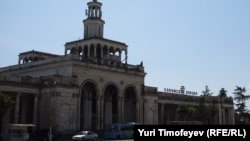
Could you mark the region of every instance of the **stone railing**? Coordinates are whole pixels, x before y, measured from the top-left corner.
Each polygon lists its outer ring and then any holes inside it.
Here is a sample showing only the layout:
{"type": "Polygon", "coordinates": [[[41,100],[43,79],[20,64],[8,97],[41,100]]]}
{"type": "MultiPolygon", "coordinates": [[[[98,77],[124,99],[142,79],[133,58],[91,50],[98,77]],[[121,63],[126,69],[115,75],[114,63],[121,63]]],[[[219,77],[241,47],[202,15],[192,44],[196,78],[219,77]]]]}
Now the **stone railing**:
{"type": "Polygon", "coordinates": [[[9,75],[10,76],[4,75],[0,75],[0,82],[11,82],[15,83],[30,84],[39,84],[39,78],[35,78],[27,76],[23,76],[9,75]]]}

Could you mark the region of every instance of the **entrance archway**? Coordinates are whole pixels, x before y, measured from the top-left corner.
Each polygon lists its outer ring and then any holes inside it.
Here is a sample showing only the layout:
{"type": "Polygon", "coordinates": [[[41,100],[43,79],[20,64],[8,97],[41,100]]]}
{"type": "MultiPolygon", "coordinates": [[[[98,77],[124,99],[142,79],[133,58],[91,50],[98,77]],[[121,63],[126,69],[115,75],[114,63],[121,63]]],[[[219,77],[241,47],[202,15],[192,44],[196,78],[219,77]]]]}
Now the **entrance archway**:
{"type": "Polygon", "coordinates": [[[96,103],[97,99],[96,88],[95,84],[91,82],[87,82],[83,87],[81,93],[80,111],[80,129],[83,130],[95,130],[97,121],[96,114],[96,103]]]}
{"type": "Polygon", "coordinates": [[[118,122],[118,101],[117,103],[118,99],[117,100],[118,96],[118,90],[114,85],[111,85],[107,86],[104,92],[104,125],[118,122]]]}
{"type": "Polygon", "coordinates": [[[134,88],[132,87],[128,87],[125,91],[124,108],[124,121],[127,122],[136,122],[136,93],[134,88]]]}

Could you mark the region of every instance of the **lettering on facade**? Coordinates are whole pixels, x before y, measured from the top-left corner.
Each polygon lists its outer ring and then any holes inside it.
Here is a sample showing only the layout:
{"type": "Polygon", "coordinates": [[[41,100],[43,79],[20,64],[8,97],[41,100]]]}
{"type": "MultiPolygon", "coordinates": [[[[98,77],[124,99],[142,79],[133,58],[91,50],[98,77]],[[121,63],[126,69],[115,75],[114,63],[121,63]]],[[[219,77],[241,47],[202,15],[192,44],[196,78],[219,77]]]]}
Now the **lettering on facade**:
{"type": "Polygon", "coordinates": [[[176,89],[164,88],[164,92],[168,93],[179,94],[195,95],[198,95],[198,93],[193,91],[186,91],[184,86],[180,86],[182,87],[180,89],[176,89]]]}

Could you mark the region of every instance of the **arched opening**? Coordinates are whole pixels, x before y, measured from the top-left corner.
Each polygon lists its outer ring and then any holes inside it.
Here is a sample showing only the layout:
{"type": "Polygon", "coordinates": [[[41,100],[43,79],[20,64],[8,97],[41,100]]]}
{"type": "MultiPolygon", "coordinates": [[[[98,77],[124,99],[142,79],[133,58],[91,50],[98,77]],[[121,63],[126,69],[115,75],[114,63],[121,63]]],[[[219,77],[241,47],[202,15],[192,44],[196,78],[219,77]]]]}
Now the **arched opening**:
{"type": "Polygon", "coordinates": [[[88,46],[86,46],[88,45],[84,46],[83,51],[83,61],[86,61],[88,57],[88,46]]]}
{"type": "Polygon", "coordinates": [[[105,44],[103,47],[103,59],[107,60],[109,58],[108,56],[109,52],[108,54],[108,48],[105,44]]]}
{"type": "Polygon", "coordinates": [[[79,60],[82,60],[83,53],[81,45],[80,47],[79,45],[78,50],[79,60]]]}
{"type": "Polygon", "coordinates": [[[109,59],[112,60],[114,59],[114,55],[115,51],[113,47],[110,47],[109,50],[109,59]]]}
{"type": "Polygon", "coordinates": [[[114,60],[117,62],[121,62],[121,51],[118,49],[117,48],[114,54],[114,60]]]}
{"type": "Polygon", "coordinates": [[[118,104],[117,102],[118,92],[117,88],[113,85],[108,85],[110,86],[107,86],[104,92],[104,125],[118,122],[118,104]]]}
{"type": "Polygon", "coordinates": [[[124,108],[124,122],[136,122],[136,93],[134,89],[135,88],[129,87],[125,90],[124,108]]]}
{"type": "Polygon", "coordinates": [[[70,54],[77,54],[77,49],[74,47],[73,47],[70,52],[70,54]]]}
{"type": "Polygon", "coordinates": [[[87,82],[83,87],[81,93],[80,111],[80,129],[83,130],[95,130],[97,121],[96,114],[96,103],[97,99],[96,88],[95,84],[91,82],[87,82]]]}
{"type": "Polygon", "coordinates": [[[123,50],[121,52],[121,63],[126,63],[126,58],[127,60],[126,56],[126,52],[127,51],[123,50]]]}
{"type": "Polygon", "coordinates": [[[90,47],[90,57],[95,57],[95,50],[94,52],[95,48],[94,44],[91,44],[90,47]]]}

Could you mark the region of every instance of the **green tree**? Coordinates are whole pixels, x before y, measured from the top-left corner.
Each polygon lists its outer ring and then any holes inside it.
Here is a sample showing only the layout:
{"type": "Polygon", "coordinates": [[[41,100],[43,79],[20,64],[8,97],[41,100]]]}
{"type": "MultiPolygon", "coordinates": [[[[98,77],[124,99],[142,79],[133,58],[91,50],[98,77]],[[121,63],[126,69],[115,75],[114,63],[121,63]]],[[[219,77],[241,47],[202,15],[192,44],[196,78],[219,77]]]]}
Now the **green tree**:
{"type": "Polygon", "coordinates": [[[205,89],[206,90],[202,91],[203,96],[212,96],[213,93],[209,91],[211,90],[209,88],[206,84],[205,89]]]}
{"type": "Polygon", "coordinates": [[[180,104],[177,110],[178,116],[179,114],[179,119],[182,120],[187,121],[194,120],[194,115],[196,108],[195,106],[188,104],[180,104]]]}
{"type": "Polygon", "coordinates": [[[212,104],[208,104],[206,101],[206,98],[205,97],[201,97],[198,104],[196,108],[196,112],[195,114],[198,120],[204,122],[202,123],[208,124],[209,120],[215,115],[217,110],[216,111],[216,107],[212,104]]]}
{"type": "Polygon", "coordinates": [[[240,123],[246,124],[248,123],[250,119],[249,118],[249,111],[246,106],[246,100],[250,99],[250,95],[245,95],[246,91],[245,87],[242,87],[236,86],[236,88],[235,88],[233,93],[234,95],[234,100],[236,100],[236,102],[235,107],[236,105],[235,113],[236,123],[242,122],[240,123]]]}
{"type": "Polygon", "coordinates": [[[219,95],[221,98],[226,97],[227,97],[227,93],[226,95],[227,91],[223,88],[221,88],[220,92],[219,90],[219,95]]]}
{"type": "Polygon", "coordinates": [[[7,111],[10,107],[11,108],[14,102],[11,97],[1,92],[0,93],[0,117],[4,115],[7,111]]]}
{"type": "MultiPolygon", "coordinates": [[[[11,108],[14,102],[11,97],[1,92],[0,93],[0,135],[2,131],[1,132],[2,128],[2,121],[3,117],[9,108],[11,108]]],[[[1,136],[0,139],[1,141],[1,136]]]]}
{"type": "Polygon", "coordinates": [[[205,97],[201,97],[199,101],[198,105],[194,106],[196,105],[184,104],[180,104],[177,110],[178,115],[180,120],[189,121],[195,121],[197,120],[202,122],[206,124],[208,124],[209,120],[210,119],[215,115],[217,111],[215,106],[206,102],[206,98],[205,97]]]}

